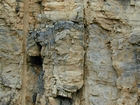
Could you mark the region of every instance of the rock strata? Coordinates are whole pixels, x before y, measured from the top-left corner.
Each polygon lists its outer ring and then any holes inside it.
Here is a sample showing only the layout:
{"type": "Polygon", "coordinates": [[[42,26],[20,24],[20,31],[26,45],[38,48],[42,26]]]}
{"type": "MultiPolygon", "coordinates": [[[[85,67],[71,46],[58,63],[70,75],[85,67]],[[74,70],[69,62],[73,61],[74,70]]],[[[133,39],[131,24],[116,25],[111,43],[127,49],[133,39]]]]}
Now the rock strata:
{"type": "Polygon", "coordinates": [[[139,17],[140,11],[140,0],[0,0],[0,44],[1,42],[0,51],[0,105],[139,105],[140,103],[140,48],[140,21],[139,17]]]}

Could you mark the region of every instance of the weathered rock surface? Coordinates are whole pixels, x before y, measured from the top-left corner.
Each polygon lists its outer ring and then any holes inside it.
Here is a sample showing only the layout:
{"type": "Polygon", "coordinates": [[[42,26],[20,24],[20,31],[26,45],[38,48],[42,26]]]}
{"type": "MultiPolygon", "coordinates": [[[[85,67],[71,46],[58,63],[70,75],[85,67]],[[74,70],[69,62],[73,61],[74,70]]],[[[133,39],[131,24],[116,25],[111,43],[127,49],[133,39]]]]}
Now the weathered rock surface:
{"type": "Polygon", "coordinates": [[[139,17],[140,11],[140,0],[0,0],[0,44],[1,42],[0,51],[0,105],[140,105],[140,50],[140,21],[139,17]]]}

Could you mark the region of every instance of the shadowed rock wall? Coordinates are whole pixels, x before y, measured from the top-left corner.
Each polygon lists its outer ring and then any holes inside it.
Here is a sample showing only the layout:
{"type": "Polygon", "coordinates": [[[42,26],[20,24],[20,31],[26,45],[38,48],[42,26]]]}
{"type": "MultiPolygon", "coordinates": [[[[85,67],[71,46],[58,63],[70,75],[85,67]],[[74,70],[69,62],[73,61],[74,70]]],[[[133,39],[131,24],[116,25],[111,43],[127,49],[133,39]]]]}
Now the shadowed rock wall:
{"type": "Polygon", "coordinates": [[[140,103],[139,99],[140,95],[140,35],[140,21],[139,17],[140,11],[140,0],[0,0],[0,44],[1,42],[0,51],[0,105],[139,105],[140,103]]]}

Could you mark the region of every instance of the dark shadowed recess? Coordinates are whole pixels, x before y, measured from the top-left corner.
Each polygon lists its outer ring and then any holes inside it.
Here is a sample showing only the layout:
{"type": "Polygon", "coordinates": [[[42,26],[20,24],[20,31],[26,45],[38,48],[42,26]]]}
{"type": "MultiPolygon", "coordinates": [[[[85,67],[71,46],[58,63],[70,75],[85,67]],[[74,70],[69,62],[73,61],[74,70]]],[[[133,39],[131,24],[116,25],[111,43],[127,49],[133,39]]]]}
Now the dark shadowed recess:
{"type": "Polygon", "coordinates": [[[37,102],[37,98],[38,96],[41,97],[42,97],[42,96],[44,93],[44,82],[43,75],[44,77],[44,72],[42,68],[43,62],[43,60],[41,56],[29,56],[29,61],[31,65],[34,69],[34,71],[33,71],[36,75],[35,74],[35,78],[37,78],[37,80],[35,84],[34,85],[35,88],[33,89],[32,100],[33,105],[34,104],[38,104],[40,102],[37,102]]]}
{"type": "Polygon", "coordinates": [[[42,68],[43,58],[42,60],[41,56],[30,56],[29,58],[32,65],[41,66],[42,68]]]}
{"type": "MultiPolygon", "coordinates": [[[[43,61],[42,57],[40,56],[29,56],[29,61],[32,65],[37,66],[38,66],[42,67],[43,61]]],[[[40,53],[41,51],[42,46],[37,42],[36,43],[39,48],[40,53]]]]}
{"type": "Polygon", "coordinates": [[[56,97],[60,100],[60,105],[72,105],[73,104],[73,100],[70,98],[60,96],[56,97]]]}

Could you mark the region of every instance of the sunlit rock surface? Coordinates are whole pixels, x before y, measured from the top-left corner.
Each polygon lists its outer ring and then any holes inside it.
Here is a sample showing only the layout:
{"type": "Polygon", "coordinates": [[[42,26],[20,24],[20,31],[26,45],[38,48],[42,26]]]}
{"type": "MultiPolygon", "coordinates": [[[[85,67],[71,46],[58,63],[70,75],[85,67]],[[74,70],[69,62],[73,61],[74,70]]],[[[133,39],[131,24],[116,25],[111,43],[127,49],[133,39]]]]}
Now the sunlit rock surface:
{"type": "Polygon", "coordinates": [[[140,20],[139,16],[140,12],[140,0],[0,0],[0,75],[0,105],[139,105],[140,103],[140,26],[140,20]]]}

